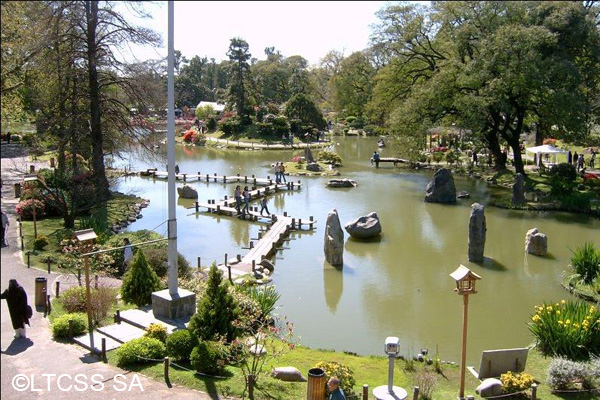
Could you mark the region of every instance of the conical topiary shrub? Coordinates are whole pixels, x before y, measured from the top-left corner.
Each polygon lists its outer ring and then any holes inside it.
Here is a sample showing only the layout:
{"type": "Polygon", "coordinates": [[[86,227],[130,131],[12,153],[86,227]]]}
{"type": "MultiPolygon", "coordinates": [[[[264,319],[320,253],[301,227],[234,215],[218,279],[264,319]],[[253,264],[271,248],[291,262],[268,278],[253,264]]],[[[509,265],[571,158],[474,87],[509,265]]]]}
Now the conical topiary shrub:
{"type": "Polygon", "coordinates": [[[238,330],[233,323],[238,317],[239,309],[234,297],[229,293],[227,285],[223,280],[221,271],[213,264],[209,272],[206,289],[197,305],[197,312],[191,317],[188,329],[202,340],[214,340],[220,337],[224,337],[228,343],[238,336],[238,330]]]}
{"type": "Polygon", "coordinates": [[[143,306],[151,302],[151,293],[161,289],[161,282],[157,275],[150,266],[142,250],[138,250],[133,259],[127,272],[123,278],[123,283],[121,289],[121,295],[123,300],[129,303],[132,303],[138,306],[143,306]]]}

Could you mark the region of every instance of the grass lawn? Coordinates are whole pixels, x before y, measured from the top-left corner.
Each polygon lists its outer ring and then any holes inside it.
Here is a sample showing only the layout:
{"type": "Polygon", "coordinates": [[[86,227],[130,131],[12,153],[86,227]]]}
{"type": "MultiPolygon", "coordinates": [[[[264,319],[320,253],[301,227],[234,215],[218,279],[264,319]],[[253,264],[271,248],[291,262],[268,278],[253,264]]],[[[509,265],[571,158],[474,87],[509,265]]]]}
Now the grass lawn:
{"type": "MultiPolygon", "coordinates": [[[[307,383],[287,383],[270,378],[269,373],[272,367],[293,366],[297,368],[306,376],[309,369],[322,361],[337,362],[348,366],[354,373],[356,384],[354,388],[355,392],[360,395],[364,384],[369,385],[369,393],[375,387],[387,384],[387,357],[379,356],[358,356],[325,350],[307,348],[300,346],[266,365],[264,369],[265,373],[260,376],[255,393],[255,399],[278,399],[285,400],[306,398],[307,383]]],[[[427,370],[430,376],[434,376],[436,381],[432,397],[434,399],[455,399],[458,393],[460,372],[458,366],[443,364],[441,374],[434,372],[433,367],[419,362],[414,362],[414,370],[406,371],[407,362],[399,359],[395,362],[394,385],[405,388],[409,393],[409,398],[412,398],[412,387],[424,385],[419,380],[427,370]]],[[[206,392],[214,396],[232,396],[242,398],[245,386],[244,376],[238,367],[227,366],[224,379],[217,379],[199,375],[172,366],[170,372],[170,378],[172,383],[206,392]]],[[[525,371],[533,375],[538,385],[538,400],[574,398],[584,400],[599,398],[589,393],[576,396],[566,397],[552,394],[546,382],[548,368],[550,360],[534,350],[530,350],[525,371]]],[[[164,380],[164,367],[161,362],[153,365],[143,364],[132,366],[131,370],[148,376],[159,381],[164,380]]],[[[475,394],[475,389],[480,382],[467,372],[465,384],[466,394],[475,394]]],[[[116,354],[112,351],[108,357],[111,364],[116,365],[116,354]]],[[[192,368],[187,364],[182,364],[186,368],[192,368]]]]}
{"type": "MultiPolygon", "coordinates": [[[[48,257],[52,260],[51,265],[51,270],[61,272],[65,271],[58,267],[57,262],[63,257],[59,243],[68,232],[64,227],[62,218],[58,217],[51,217],[42,219],[36,221],[38,237],[44,235],[49,239],[49,243],[42,252],[33,250],[34,232],[34,226],[33,221],[22,221],[22,230],[24,237],[24,247],[25,251],[24,260],[27,264],[27,253],[29,252],[30,265],[32,267],[46,270],[48,257]]],[[[113,199],[109,200],[107,207],[108,226],[110,226],[130,213],[133,206],[141,201],[142,198],[115,193],[113,199]]],[[[80,219],[76,219],[74,231],[80,228],[80,219]]]]}

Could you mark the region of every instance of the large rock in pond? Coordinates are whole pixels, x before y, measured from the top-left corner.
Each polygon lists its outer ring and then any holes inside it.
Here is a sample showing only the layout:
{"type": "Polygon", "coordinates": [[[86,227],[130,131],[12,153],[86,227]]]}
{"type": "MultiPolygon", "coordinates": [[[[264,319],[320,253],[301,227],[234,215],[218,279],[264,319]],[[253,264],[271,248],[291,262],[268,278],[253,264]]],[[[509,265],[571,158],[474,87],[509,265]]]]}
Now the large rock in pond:
{"type": "Polygon", "coordinates": [[[345,229],[347,233],[351,236],[355,238],[368,238],[380,235],[382,230],[379,218],[376,213],[376,212],[372,212],[365,216],[362,216],[354,220],[349,222],[345,225],[345,229]]]}
{"type": "Polygon", "coordinates": [[[197,199],[198,197],[198,193],[196,189],[188,185],[184,185],[184,186],[180,188],[178,186],[177,190],[178,194],[181,198],[193,199],[197,199]]]}
{"type": "Polygon", "coordinates": [[[500,395],[502,394],[502,383],[499,379],[493,378],[487,378],[475,389],[476,393],[483,397],[490,397],[500,395]]]}
{"type": "Polygon", "coordinates": [[[469,226],[468,255],[469,261],[476,262],[484,262],[484,250],[486,238],[486,220],[484,212],[484,206],[475,202],[471,207],[469,226]]]}
{"type": "Polygon", "coordinates": [[[346,178],[344,179],[332,179],[328,181],[327,186],[336,188],[343,187],[354,187],[358,184],[354,181],[346,178]]]}
{"type": "Polygon", "coordinates": [[[279,367],[273,369],[271,374],[274,379],[276,379],[287,382],[306,382],[307,380],[301,373],[299,370],[293,367],[279,367]]]}
{"type": "Polygon", "coordinates": [[[525,194],[525,179],[523,174],[517,172],[515,182],[512,187],[512,203],[516,205],[522,205],[526,203],[525,194]]]}
{"type": "Polygon", "coordinates": [[[336,266],[343,265],[344,235],[340,222],[338,214],[336,209],[333,209],[328,215],[325,229],[324,242],[324,250],[326,261],[330,264],[336,266]]]}
{"type": "Polygon", "coordinates": [[[429,182],[426,188],[425,202],[442,203],[456,203],[456,189],[451,171],[445,168],[440,168],[434,175],[432,181],[429,182]]]}
{"type": "Polygon", "coordinates": [[[541,256],[546,256],[548,249],[548,245],[547,236],[544,234],[539,232],[537,228],[533,228],[527,232],[526,236],[525,251],[530,254],[541,256]]]}

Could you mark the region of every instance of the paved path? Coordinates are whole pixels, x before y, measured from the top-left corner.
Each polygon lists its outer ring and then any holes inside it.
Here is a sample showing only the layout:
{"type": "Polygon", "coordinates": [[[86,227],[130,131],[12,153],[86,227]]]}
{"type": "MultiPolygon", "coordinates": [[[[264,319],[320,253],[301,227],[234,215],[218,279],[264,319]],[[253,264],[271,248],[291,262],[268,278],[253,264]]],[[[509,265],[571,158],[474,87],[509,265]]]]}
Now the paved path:
{"type": "MultiPolygon", "coordinates": [[[[134,396],[145,399],[197,399],[204,400],[221,398],[193,390],[176,386],[168,388],[165,383],[150,379],[140,374],[128,372],[101,362],[76,345],[58,343],[52,340],[48,321],[43,312],[35,310],[31,323],[31,328],[27,328],[27,339],[15,339],[6,301],[2,300],[0,305],[1,315],[1,348],[0,363],[1,367],[0,398],[14,400],[38,398],[47,399],[130,399],[134,396]],[[73,380],[77,374],[81,374],[77,382],[73,380]]],[[[15,200],[12,184],[19,181],[30,163],[27,157],[19,157],[18,149],[5,147],[2,143],[2,210],[9,215],[10,225],[7,235],[9,246],[1,249],[1,269],[0,290],[7,288],[9,279],[15,278],[26,289],[29,304],[33,306],[35,277],[42,276],[47,278],[51,285],[59,275],[35,269],[29,269],[23,264],[18,247],[17,238],[18,234],[14,211],[15,200]]]]}

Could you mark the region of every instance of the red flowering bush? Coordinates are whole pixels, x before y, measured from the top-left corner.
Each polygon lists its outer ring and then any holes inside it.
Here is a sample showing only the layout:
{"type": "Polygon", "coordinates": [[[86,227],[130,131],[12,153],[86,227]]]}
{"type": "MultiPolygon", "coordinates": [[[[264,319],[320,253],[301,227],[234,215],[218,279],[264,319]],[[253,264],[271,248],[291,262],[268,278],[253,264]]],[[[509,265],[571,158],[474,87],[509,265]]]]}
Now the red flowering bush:
{"type": "Polygon", "coordinates": [[[543,140],[543,145],[550,145],[555,146],[557,140],[554,138],[548,138],[543,140]]]}
{"type": "Polygon", "coordinates": [[[435,147],[431,148],[430,152],[433,153],[439,152],[444,153],[449,150],[448,149],[446,146],[437,146],[439,147],[435,147]]]}
{"type": "Polygon", "coordinates": [[[191,142],[192,143],[196,145],[204,145],[206,142],[206,135],[202,134],[203,133],[198,133],[194,135],[191,142]]]}
{"type": "Polygon", "coordinates": [[[43,202],[39,200],[35,199],[29,199],[19,202],[16,206],[16,213],[21,216],[22,220],[33,220],[33,212],[34,206],[36,211],[36,218],[42,217],[45,213],[45,206],[43,202]]]}
{"type": "Polygon", "coordinates": [[[187,143],[192,143],[197,133],[195,130],[190,129],[186,131],[183,136],[183,141],[187,143]]]}

